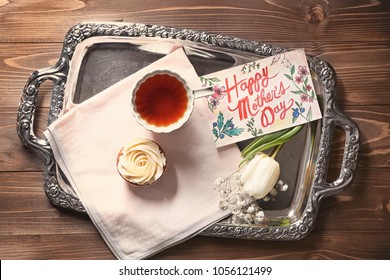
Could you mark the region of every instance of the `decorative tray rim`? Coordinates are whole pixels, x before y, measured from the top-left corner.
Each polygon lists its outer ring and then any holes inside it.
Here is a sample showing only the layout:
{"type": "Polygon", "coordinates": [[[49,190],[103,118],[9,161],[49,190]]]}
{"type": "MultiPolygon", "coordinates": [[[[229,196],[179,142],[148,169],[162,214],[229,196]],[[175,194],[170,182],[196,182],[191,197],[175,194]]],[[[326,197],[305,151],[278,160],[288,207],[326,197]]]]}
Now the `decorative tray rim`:
{"type": "MultiPolygon", "coordinates": [[[[64,103],[64,93],[71,62],[77,45],[89,38],[96,37],[143,37],[179,40],[181,42],[192,42],[200,45],[218,47],[260,56],[271,56],[287,51],[287,49],[267,44],[224,35],[186,29],[136,23],[119,23],[88,22],[75,25],[66,34],[61,54],[58,61],[53,67],[35,71],[29,78],[23,90],[17,114],[17,132],[22,142],[42,155],[44,160],[44,189],[48,198],[54,205],[77,212],[86,213],[81,201],[73,194],[62,189],[59,183],[59,176],[54,157],[50,146],[46,140],[37,138],[33,130],[37,98],[40,85],[45,81],[50,79],[53,83],[53,94],[48,119],[48,125],[58,118],[64,103]]],[[[323,95],[324,100],[323,109],[322,129],[312,188],[302,215],[298,220],[286,226],[259,226],[230,224],[222,222],[218,222],[205,229],[201,234],[211,236],[265,240],[299,240],[308,235],[313,228],[321,200],[326,197],[344,191],[350,184],[356,171],[359,147],[359,133],[357,125],[338,109],[335,99],[336,75],[334,70],[330,64],[316,57],[307,55],[307,60],[310,68],[319,78],[324,90],[323,95]],[[336,126],[345,131],[345,145],[339,178],[332,183],[328,183],[326,178],[333,132],[336,126]]]]}

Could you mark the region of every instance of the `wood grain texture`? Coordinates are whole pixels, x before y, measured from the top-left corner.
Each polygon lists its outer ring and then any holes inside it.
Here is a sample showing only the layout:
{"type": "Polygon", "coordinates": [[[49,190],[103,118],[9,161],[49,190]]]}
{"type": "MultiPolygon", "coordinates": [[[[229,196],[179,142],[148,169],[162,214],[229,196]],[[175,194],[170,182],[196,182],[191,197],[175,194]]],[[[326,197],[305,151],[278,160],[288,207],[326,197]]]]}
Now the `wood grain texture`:
{"type": "MultiPolygon", "coordinates": [[[[345,231],[321,233],[312,233],[308,238],[297,243],[293,242],[261,241],[235,240],[197,236],[185,242],[151,257],[151,259],[166,259],[170,260],[179,259],[199,260],[228,259],[246,260],[253,259],[257,260],[266,259],[284,260],[295,259],[384,259],[390,258],[388,239],[381,231],[371,231],[368,239],[365,230],[353,232],[345,231]]],[[[0,235],[0,242],[4,245],[0,254],[1,259],[20,259],[20,255],[25,259],[115,259],[107,247],[97,243],[95,237],[88,234],[65,235],[64,234],[43,236],[37,235],[21,236],[14,236],[0,235]]]]}
{"type": "MultiPolygon", "coordinates": [[[[62,44],[28,44],[24,43],[8,44],[0,44],[0,89],[1,87],[0,103],[2,107],[17,107],[24,87],[28,78],[35,70],[39,70],[53,66],[60,56],[62,44]]],[[[46,102],[41,102],[39,105],[47,107],[50,105],[50,99],[51,93],[49,89],[50,87],[50,82],[45,82],[41,87],[39,95],[46,102]]]]}
{"type": "MultiPolygon", "coordinates": [[[[0,156],[0,171],[42,171],[42,167],[43,163],[41,157],[33,151],[25,147],[19,139],[16,129],[16,113],[17,107],[13,108],[1,108],[0,115],[0,145],[1,149],[0,156]]],[[[43,123],[43,119],[37,116],[34,122],[38,127],[44,127],[43,123]]],[[[42,134],[41,130],[36,129],[38,135],[42,134]]]]}
{"type": "MultiPolygon", "coordinates": [[[[37,0],[0,0],[0,245],[0,259],[111,259],[115,258],[88,217],[56,208],[48,200],[43,190],[42,160],[40,156],[23,146],[16,133],[16,112],[22,91],[29,76],[33,71],[54,65],[60,54],[65,34],[71,26],[83,21],[118,21],[146,23],[185,28],[229,35],[273,44],[293,49],[303,47],[308,54],[314,55],[330,63],[336,71],[338,83],[336,100],[342,111],[358,124],[361,136],[361,144],[359,166],[353,182],[345,192],[322,200],[314,229],[306,239],[295,242],[276,242],[227,239],[198,236],[155,255],[152,259],[390,259],[390,94],[390,1],[362,0],[331,1],[319,0],[292,1],[282,0],[240,1],[173,0],[161,1],[135,1],[119,0],[114,2],[99,0],[92,1],[68,0],[59,1],[37,0]]],[[[46,82],[40,88],[35,119],[35,132],[40,138],[46,126],[51,93],[51,84],[46,82]]],[[[344,150],[344,132],[336,130],[333,141],[328,178],[329,182],[337,179],[344,150]]]]}
{"type": "Polygon", "coordinates": [[[29,42],[63,42],[63,35],[68,31],[69,27],[79,22],[92,20],[137,22],[195,29],[232,35],[239,35],[255,40],[268,42],[281,41],[286,42],[294,40],[315,42],[350,41],[388,41],[388,36],[390,29],[388,22],[389,16],[389,4],[386,0],[379,4],[375,1],[346,1],[342,4],[335,4],[339,1],[303,1],[256,1],[238,1],[229,0],[221,2],[217,1],[212,2],[207,0],[178,2],[174,1],[117,1],[113,4],[106,1],[88,1],[66,0],[60,3],[35,0],[26,2],[21,1],[11,1],[1,7],[0,13],[2,25],[0,27],[0,42],[20,42],[21,40],[29,42]],[[322,7],[323,19],[314,25],[307,20],[307,15],[311,13],[314,7],[318,5],[322,7]]]}

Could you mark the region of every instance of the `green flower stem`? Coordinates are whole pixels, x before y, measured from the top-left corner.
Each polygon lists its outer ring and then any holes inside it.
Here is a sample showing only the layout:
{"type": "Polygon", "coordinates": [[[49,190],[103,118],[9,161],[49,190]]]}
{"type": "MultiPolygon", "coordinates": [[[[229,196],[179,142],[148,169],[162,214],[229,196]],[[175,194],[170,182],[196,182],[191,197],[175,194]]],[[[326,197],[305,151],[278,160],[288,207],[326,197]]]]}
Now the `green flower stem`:
{"type": "Polygon", "coordinates": [[[298,85],[294,82],[293,82],[295,86],[301,93],[301,94],[305,94],[309,96],[310,97],[312,96],[310,96],[306,93],[305,92],[303,89],[302,87],[302,89],[298,87],[298,85]]]}
{"type": "Polygon", "coordinates": [[[269,222],[278,226],[282,226],[281,227],[285,226],[289,226],[291,224],[291,220],[288,218],[283,219],[279,220],[273,219],[268,220],[269,222]]]}
{"type": "Polygon", "coordinates": [[[284,129],[284,133],[275,139],[269,142],[266,142],[260,145],[252,146],[246,153],[243,157],[243,159],[240,164],[239,166],[240,166],[245,163],[249,160],[253,158],[257,153],[282,144],[288,141],[300,131],[302,127],[302,125],[298,126],[296,126],[287,130],[286,132],[284,129]]]}
{"type": "Polygon", "coordinates": [[[273,152],[271,156],[274,160],[275,158],[283,146],[285,144],[283,143],[279,145],[278,145],[274,152],[273,152]]]}
{"type": "Polygon", "coordinates": [[[262,145],[267,143],[273,141],[281,136],[289,130],[290,129],[287,129],[279,131],[259,137],[253,141],[244,149],[243,149],[242,153],[241,153],[243,157],[245,157],[253,150],[261,146],[262,145]]]}

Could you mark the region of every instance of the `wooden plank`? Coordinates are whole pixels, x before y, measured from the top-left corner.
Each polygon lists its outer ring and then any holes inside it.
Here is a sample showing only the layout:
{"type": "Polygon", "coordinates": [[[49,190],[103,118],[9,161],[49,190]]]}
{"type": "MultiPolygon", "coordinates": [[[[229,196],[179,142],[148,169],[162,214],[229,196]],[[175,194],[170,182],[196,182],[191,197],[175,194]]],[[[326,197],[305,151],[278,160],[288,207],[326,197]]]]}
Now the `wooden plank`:
{"type": "MultiPolygon", "coordinates": [[[[221,259],[255,260],[266,259],[284,260],[299,259],[390,259],[390,246],[388,237],[390,231],[370,231],[367,239],[367,231],[334,231],[323,233],[313,233],[303,240],[295,242],[261,241],[238,240],[197,236],[183,243],[167,249],[150,259],[202,259],[206,260],[221,259]]],[[[0,235],[0,242],[2,246],[0,253],[0,259],[6,259],[111,259],[115,258],[103,241],[97,239],[89,234],[76,234],[72,235],[58,234],[42,236],[38,235],[15,236],[11,235],[0,235]]]]}
{"type": "Polygon", "coordinates": [[[89,20],[138,22],[163,25],[202,30],[245,37],[249,39],[273,42],[278,41],[288,42],[297,40],[311,42],[348,41],[387,41],[390,27],[386,22],[390,14],[390,4],[386,1],[378,2],[369,0],[353,1],[345,1],[338,3],[323,1],[319,3],[288,1],[265,1],[247,2],[224,1],[223,5],[204,0],[200,1],[172,2],[151,1],[143,2],[121,0],[115,2],[115,6],[104,0],[82,2],[75,0],[63,1],[59,3],[48,3],[41,0],[30,1],[4,2],[1,8],[2,24],[0,28],[0,42],[62,42],[64,35],[73,24],[89,20]]]}
{"type": "Polygon", "coordinates": [[[83,234],[75,234],[71,235],[65,234],[57,234],[41,236],[37,234],[21,236],[9,235],[0,235],[0,241],[2,245],[0,252],[0,258],[3,260],[21,259],[26,260],[73,259],[77,260],[82,259],[116,259],[99,235],[98,236],[85,233],[83,234]]]}
{"type": "MultiPolygon", "coordinates": [[[[0,156],[0,171],[42,171],[43,162],[41,156],[34,151],[24,146],[17,134],[16,127],[16,108],[2,108],[0,112],[0,145],[1,149],[0,156]]],[[[35,124],[37,125],[36,134],[42,136],[42,129],[38,129],[38,127],[46,127],[43,123],[47,121],[46,117],[36,115],[35,124]]]]}
{"type": "MultiPolygon", "coordinates": [[[[62,46],[62,44],[30,44],[20,43],[10,44],[0,44],[0,104],[1,108],[6,107],[17,107],[24,88],[28,78],[35,70],[40,70],[54,65],[59,58],[62,46]]],[[[50,101],[52,82],[45,82],[41,87],[39,93],[38,105],[47,107],[50,106],[50,101]]]]}
{"type": "Polygon", "coordinates": [[[337,80],[336,95],[337,103],[341,105],[358,105],[362,104],[373,105],[390,105],[390,95],[383,95],[383,92],[390,87],[390,69],[389,65],[390,57],[390,42],[386,45],[377,45],[377,47],[371,48],[365,44],[359,45],[348,44],[346,45],[334,45],[330,46],[326,45],[321,46],[321,53],[317,54],[319,58],[330,63],[335,70],[337,80]]]}

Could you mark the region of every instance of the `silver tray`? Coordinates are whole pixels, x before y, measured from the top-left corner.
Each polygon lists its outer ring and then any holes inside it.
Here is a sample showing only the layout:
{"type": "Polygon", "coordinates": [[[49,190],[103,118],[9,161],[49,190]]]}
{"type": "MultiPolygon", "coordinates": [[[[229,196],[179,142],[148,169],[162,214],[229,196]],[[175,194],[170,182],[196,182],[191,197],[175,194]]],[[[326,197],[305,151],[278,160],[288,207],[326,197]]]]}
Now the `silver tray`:
{"type": "MultiPolygon", "coordinates": [[[[128,23],[80,23],[71,28],[66,35],[59,61],[52,67],[36,71],[30,76],[23,91],[17,114],[17,132],[24,144],[43,156],[44,190],[48,198],[55,206],[77,212],[86,213],[83,205],[59,169],[47,140],[37,138],[34,132],[34,118],[40,85],[47,80],[53,81],[52,99],[48,119],[48,125],[60,116],[66,99],[71,95],[74,103],[79,103],[98,93],[116,82],[164,56],[164,50],[149,48],[155,42],[164,42],[168,44],[181,44],[199,75],[203,75],[265,57],[287,51],[287,49],[266,44],[234,37],[191,30],[152,25],[128,23]]],[[[350,185],[356,170],[359,145],[359,132],[356,124],[339,110],[335,101],[336,75],[330,64],[312,56],[306,55],[317,94],[322,105],[323,119],[306,125],[297,136],[284,147],[277,158],[281,166],[281,179],[289,186],[288,190],[267,202],[259,201],[267,216],[272,221],[262,225],[242,224],[235,224],[229,218],[208,227],[201,234],[210,236],[266,240],[298,240],[308,235],[313,228],[322,198],[342,192],[350,185]],[[333,182],[327,182],[326,178],[334,128],[340,127],[345,133],[345,146],[339,177],[333,182]]],[[[238,143],[242,147],[246,143],[238,143]]]]}

